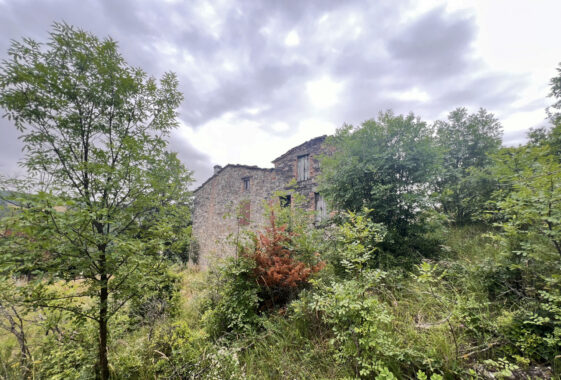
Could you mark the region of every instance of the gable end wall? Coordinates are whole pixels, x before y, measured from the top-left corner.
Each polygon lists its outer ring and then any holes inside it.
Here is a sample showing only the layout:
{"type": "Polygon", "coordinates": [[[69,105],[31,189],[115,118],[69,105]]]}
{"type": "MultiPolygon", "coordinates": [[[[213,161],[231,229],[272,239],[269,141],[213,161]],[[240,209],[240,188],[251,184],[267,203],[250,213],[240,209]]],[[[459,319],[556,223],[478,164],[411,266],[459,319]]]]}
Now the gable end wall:
{"type": "Polygon", "coordinates": [[[306,208],[313,211],[315,207],[315,193],[317,189],[317,176],[320,170],[319,156],[327,151],[322,144],[326,136],[322,136],[309,141],[290,150],[274,161],[275,169],[268,169],[239,165],[228,165],[215,174],[195,191],[195,195],[193,215],[193,234],[199,246],[199,262],[202,267],[208,267],[213,260],[236,255],[236,250],[234,242],[236,238],[244,229],[257,230],[265,226],[268,221],[264,213],[264,202],[277,201],[272,199],[272,195],[279,190],[295,191],[305,196],[307,200],[306,208]],[[296,182],[296,187],[290,187],[286,186],[297,178],[297,157],[305,154],[309,154],[309,180],[296,182]],[[246,227],[238,218],[240,205],[249,202],[250,221],[246,227]],[[250,178],[250,191],[244,191],[243,178],[250,178]]]}

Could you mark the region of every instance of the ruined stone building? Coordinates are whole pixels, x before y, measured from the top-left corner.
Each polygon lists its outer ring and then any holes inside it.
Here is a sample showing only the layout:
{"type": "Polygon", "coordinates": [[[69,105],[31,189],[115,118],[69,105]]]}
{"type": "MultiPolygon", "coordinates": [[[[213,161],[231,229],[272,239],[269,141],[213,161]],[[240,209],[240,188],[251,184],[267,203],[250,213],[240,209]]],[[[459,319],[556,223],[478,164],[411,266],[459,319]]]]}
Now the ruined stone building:
{"type": "Polygon", "coordinates": [[[282,200],[274,199],[274,193],[280,190],[286,190],[290,188],[290,192],[297,192],[303,195],[307,201],[305,206],[310,210],[315,210],[317,219],[325,217],[326,211],[323,199],[317,190],[317,175],[319,171],[319,156],[327,151],[323,144],[326,136],[320,136],[295,147],[272,161],[274,168],[261,168],[253,166],[229,164],[224,167],[215,166],[213,175],[198,188],[194,192],[195,199],[193,213],[193,234],[199,248],[199,263],[204,267],[215,258],[221,258],[235,254],[235,247],[232,243],[232,238],[236,236],[244,229],[255,230],[266,225],[268,220],[264,213],[264,204],[268,201],[280,201],[287,206],[291,205],[291,195],[285,195],[282,200]]]}

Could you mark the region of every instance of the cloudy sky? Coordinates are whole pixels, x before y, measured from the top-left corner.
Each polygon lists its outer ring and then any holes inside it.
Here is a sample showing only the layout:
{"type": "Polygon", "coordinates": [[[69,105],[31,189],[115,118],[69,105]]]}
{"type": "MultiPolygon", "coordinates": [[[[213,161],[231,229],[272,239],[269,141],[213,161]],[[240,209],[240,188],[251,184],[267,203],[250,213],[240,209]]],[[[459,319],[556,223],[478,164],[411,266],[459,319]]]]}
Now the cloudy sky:
{"type": "MultiPolygon", "coordinates": [[[[355,124],[376,116],[380,110],[391,109],[399,113],[413,112],[428,121],[444,118],[455,107],[464,106],[472,110],[483,107],[496,114],[504,125],[506,145],[522,142],[527,128],[544,124],[544,108],[550,103],[548,83],[561,59],[560,24],[561,0],[401,1],[293,1],[219,0],[215,1],[59,0],[0,0],[0,58],[5,58],[10,41],[25,36],[44,41],[53,21],[64,21],[103,37],[108,35],[119,42],[121,52],[130,64],[141,67],[156,78],[166,71],[177,72],[185,99],[180,109],[181,127],[172,136],[171,145],[200,183],[210,175],[214,164],[240,163],[271,167],[270,161],[291,147],[315,136],[332,133],[345,122],[355,124]]],[[[17,175],[21,148],[16,131],[6,119],[0,119],[0,174],[17,175]]]]}

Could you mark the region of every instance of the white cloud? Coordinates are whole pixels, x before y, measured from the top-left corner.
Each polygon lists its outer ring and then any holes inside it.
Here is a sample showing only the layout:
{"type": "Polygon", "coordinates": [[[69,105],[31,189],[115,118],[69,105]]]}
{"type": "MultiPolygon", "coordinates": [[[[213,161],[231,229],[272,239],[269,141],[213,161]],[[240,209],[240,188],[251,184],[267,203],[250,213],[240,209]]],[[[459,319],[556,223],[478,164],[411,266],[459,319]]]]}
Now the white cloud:
{"type": "Polygon", "coordinates": [[[222,4],[217,4],[202,0],[195,3],[193,7],[199,19],[197,20],[201,27],[205,30],[216,39],[220,38],[223,31],[223,20],[219,11],[223,12],[227,12],[226,5],[223,1],[222,4]]]}
{"type": "Polygon", "coordinates": [[[558,37],[561,33],[561,24],[558,20],[561,9],[561,2],[557,0],[542,0],[535,2],[524,0],[476,0],[467,2],[463,0],[421,0],[416,2],[406,15],[406,19],[413,18],[438,6],[444,6],[448,13],[459,13],[471,16],[477,26],[477,34],[472,46],[477,57],[482,60],[486,67],[506,75],[513,74],[525,74],[528,80],[518,94],[519,99],[512,104],[510,110],[499,116],[506,131],[515,131],[542,124],[545,114],[540,105],[534,111],[516,112],[516,108],[533,99],[544,99],[549,92],[549,80],[557,74],[555,70],[561,58],[558,37]]]}
{"type": "Polygon", "coordinates": [[[242,111],[252,115],[256,115],[267,110],[270,107],[264,106],[258,106],[256,107],[252,107],[246,108],[242,111]]]}
{"type": "MultiPolygon", "coordinates": [[[[365,25],[364,16],[354,10],[341,10],[337,17],[330,17],[329,14],[324,14],[317,22],[317,30],[319,38],[316,43],[330,45],[344,43],[359,38],[363,32],[365,25]]],[[[379,43],[376,41],[369,41],[372,43],[379,43]]]]}
{"type": "Polygon", "coordinates": [[[546,114],[544,110],[539,109],[531,111],[523,112],[519,112],[511,114],[506,117],[500,118],[501,123],[506,131],[514,131],[527,130],[532,127],[537,127],[547,125],[549,124],[546,118],[546,114]]]}
{"type": "Polygon", "coordinates": [[[306,85],[306,91],[310,101],[316,108],[324,108],[332,106],[338,102],[340,93],[343,88],[343,83],[334,81],[331,77],[326,76],[319,79],[307,82],[306,85]]]}
{"type": "Polygon", "coordinates": [[[430,95],[425,91],[421,90],[416,87],[414,87],[406,91],[398,92],[394,92],[393,95],[397,99],[405,101],[411,101],[426,102],[430,99],[430,95]]]}
{"type": "Polygon", "coordinates": [[[286,46],[293,47],[293,46],[297,46],[300,44],[300,40],[299,35],[295,30],[291,30],[287,35],[284,41],[286,46]]]}
{"type": "Polygon", "coordinates": [[[262,157],[267,157],[266,153],[267,149],[263,149],[263,141],[267,141],[272,138],[260,128],[257,122],[245,120],[234,120],[231,115],[225,115],[221,117],[210,121],[195,129],[185,126],[180,128],[179,133],[198,149],[209,156],[213,164],[225,165],[229,163],[244,164],[258,164],[262,165],[267,163],[260,159],[262,157]]]}
{"type": "Polygon", "coordinates": [[[290,128],[288,124],[284,122],[276,122],[271,125],[271,127],[272,129],[277,132],[284,132],[289,130],[290,128]]]}
{"type": "Polygon", "coordinates": [[[222,65],[223,69],[229,72],[235,72],[239,70],[239,68],[237,64],[234,61],[230,60],[229,61],[225,61],[222,65]]]}
{"type": "MultiPolygon", "coordinates": [[[[293,147],[317,136],[335,133],[336,125],[330,122],[316,118],[311,118],[300,121],[294,133],[279,135],[272,135],[258,122],[240,119],[229,113],[219,118],[211,120],[196,129],[183,125],[178,129],[177,134],[199,150],[209,156],[212,164],[225,165],[229,163],[238,164],[257,165],[261,167],[272,167],[271,161],[293,147]]],[[[286,122],[278,121],[271,126],[276,132],[288,132],[289,126],[286,122]]],[[[197,178],[199,183],[207,178],[197,178]]]]}
{"type": "Polygon", "coordinates": [[[303,142],[308,140],[322,135],[326,135],[333,134],[336,130],[337,126],[333,123],[328,121],[316,118],[309,118],[311,119],[306,119],[299,123],[299,127],[297,132],[294,137],[295,139],[294,145],[297,145],[303,142]]]}

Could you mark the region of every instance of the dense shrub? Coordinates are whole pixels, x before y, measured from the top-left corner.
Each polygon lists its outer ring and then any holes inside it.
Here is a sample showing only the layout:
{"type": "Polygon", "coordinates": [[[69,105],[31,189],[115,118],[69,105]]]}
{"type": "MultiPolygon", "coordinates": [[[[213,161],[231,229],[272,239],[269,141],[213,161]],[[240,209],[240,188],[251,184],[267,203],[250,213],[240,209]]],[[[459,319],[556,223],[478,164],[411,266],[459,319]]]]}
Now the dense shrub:
{"type": "Polygon", "coordinates": [[[38,378],[58,379],[62,380],[73,379],[93,378],[95,374],[96,351],[93,342],[95,338],[95,325],[88,321],[74,321],[66,319],[64,313],[47,313],[45,323],[41,326],[45,334],[40,341],[35,357],[36,362],[35,371],[38,378]]]}
{"type": "Polygon", "coordinates": [[[229,258],[210,273],[209,293],[202,307],[204,311],[203,323],[209,335],[215,339],[227,334],[237,335],[253,331],[261,323],[258,315],[259,297],[259,288],[254,278],[255,262],[247,257],[229,258]]]}
{"type": "Polygon", "coordinates": [[[286,231],[287,225],[277,226],[274,211],[270,212],[270,226],[266,228],[264,232],[259,233],[254,246],[244,251],[244,255],[255,262],[253,273],[256,282],[260,288],[260,298],[262,302],[262,309],[270,309],[276,306],[283,306],[297,294],[308,282],[311,275],[324,267],[324,263],[320,261],[315,265],[309,265],[294,258],[292,241],[295,233],[286,231]]]}
{"type": "Polygon", "coordinates": [[[211,288],[216,290],[210,292],[205,307],[204,323],[210,335],[216,338],[231,333],[236,334],[253,332],[260,324],[259,313],[283,306],[297,295],[299,291],[306,286],[311,275],[323,268],[324,264],[315,256],[316,265],[305,263],[294,258],[298,251],[298,246],[293,240],[297,233],[286,231],[287,225],[277,226],[275,212],[271,209],[270,218],[270,226],[253,238],[253,244],[241,247],[241,254],[239,258],[231,258],[227,260],[211,273],[211,288]]]}
{"type": "Polygon", "coordinates": [[[381,252],[377,245],[384,239],[385,227],[372,222],[367,216],[368,210],[358,213],[349,212],[344,223],[335,232],[337,247],[329,256],[329,261],[335,268],[336,277],[314,281],[314,288],[298,301],[292,303],[292,317],[297,320],[304,319],[312,326],[329,331],[330,337],[329,342],[333,349],[333,355],[336,362],[344,366],[350,366],[354,376],[362,378],[396,378],[392,373],[412,374],[411,369],[428,367],[424,361],[430,353],[425,352],[427,347],[422,346],[422,342],[407,342],[408,337],[399,327],[398,312],[388,300],[393,297],[393,302],[397,302],[394,296],[389,297],[385,283],[388,273],[375,267],[380,266],[377,257],[381,252]]]}
{"type": "Polygon", "coordinates": [[[132,299],[128,310],[128,314],[131,320],[130,323],[132,329],[137,324],[147,325],[152,327],[157,321],[164,318],[176,316],[178,312],[180,279],[178,275],[170,272],[163,268],[163,272],[157,282],[146,282],[143,294],[132,299]]]}
{"type": "Polygon", "coordinates": [[[385,304],[381,302],[369,292],[369,288],[376,285],[376,280],[382,273],[371,274],[369,281],[363,277],[356,280],[349,280],[320,287],[313,297],[311,302],[312,310],[317,313],[321,313],[323,321],[331,327],[333,334],[331,343],[335,349],[335,358],[337,362],[351,364],[356,375],[361,377],[380,372],[384,366],[386,360],[396,354],[396,343],[391,333],[392,327],[392,317],[385,304]]]}
{"type": "Polygon", "coordinates": [[[195,331],[189,328],[185,322],[178,321],[170,324],[164,324],[158,329],[152,342],[150,342],[148,353],[150,353],[154,374],[159,377],[172,379],[177,378],[196,378],[196,373],[204,371],[202,364],[202,354],[208,345],[203,334],[199,331],[195,331]]]}

